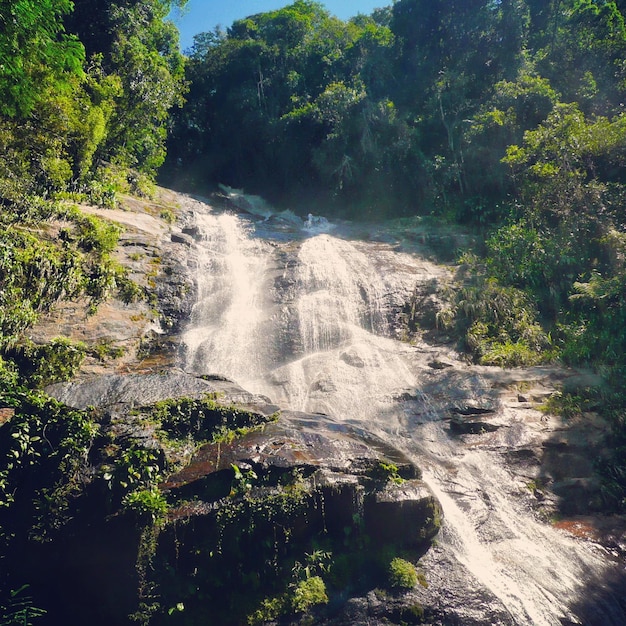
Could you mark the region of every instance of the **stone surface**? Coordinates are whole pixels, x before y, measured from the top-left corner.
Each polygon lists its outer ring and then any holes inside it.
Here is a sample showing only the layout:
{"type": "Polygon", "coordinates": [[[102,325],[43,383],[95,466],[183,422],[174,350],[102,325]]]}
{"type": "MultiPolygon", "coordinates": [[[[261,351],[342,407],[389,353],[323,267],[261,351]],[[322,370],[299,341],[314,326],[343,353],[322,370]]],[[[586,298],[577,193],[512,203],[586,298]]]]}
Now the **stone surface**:
{"type": "MultiPolygon", "coordinates": [[[[305,541],[317,531],[356,532],[355,517],[364,520],[369,534],[384,543],[399,537],[406,547],[416,550],[434,536],[438,505],[415,468],[401,452],[370,435],[342,425],[326,416],[283,411],[280,421],[229,443],[206,444],[194,453],[191,443],[180,455],[187,465],[166,478],[160,488],[175,502],[162,541],[163,558],[171,566],[179,549],[188,551],[182,576],[193,587],[195,569],[217,557],[217,545],[204,540],[214,536],[218,514],[256,498],[270,500],[281,495],[279,478],[300,474],[308,508],[290,518],[289,536],[305,541]],[[233,465],[258,477],[247,493],[232,495],[233,465]],[[395,464],[404,482],[382,481],[377,471],[380,462],[395,464]]],[[[612,558],[625,558],[623,521],[595,517],[599,488],[592,460],[601,458],[608,425],[592,412],[568,421],[537,410],[542,403],[560,388],[575,390],[600,384],[597,377],[584,373],[549,367],[510,370],[466,365],[441,340],[437,346],[419,345],[427,358],[419,392],[411,388],[395,399],[406,404],[408,427],[436,441],[440,434],[433,426],[443,422],[445,433],[452,432],[457,452],[486,451],[520,484],[515,497],[541,519],[559,518],[559,528],[575,537],[602,543],[612,558]]],[[[173,368],[178,348],[177,334],[191,311],[195,295],[195,243],[198,236],[190,209],[177,209],[177,222],[172,226],[160,217],[161,204],[129,200],[129,211],[99,212],[125,225],[117,258],[131,268],[134,276],[154,300],[127,306],[115,301],[102,306],[97,316],[87,317],[83,303],[64,304],[33,329],[33,339],[42,341],[61,334],[92,343],[102,340],[126,349],[124,357],[106,361],[88,358],[76,382],[49,387],[51,395],[77,409],[96,405],[106,414],[102,430],[147,448],[158,449],[160,444],[154,427],[130,416],[131,409],[165,399],[218,394],[224,403],[235,403],[268,416],[277,409],[269,399],[251,394],[220,376],[195,377],[173,368]]],[[[514,624],[506,609],[442,546],[436,545],[419,560],[429,584],[404,593],[380,593],[352,587],[316,623],[338,626],[411,622],[413,607],[424,606],[424,623],[443,625],[514,624]]],[[[82,555],[93,550],[113,578],[116,568],[133,583],[135,559],[128,556],[140,540],[123,519],[117,518],[76,532],[80,540],[68,539],[67,547],[80,545],[82,555]],[[124,537],[123,545],[116,545],[116,537],[124,537]],[[96,548],[103,536],[105,548],[96,548]]],[[[436,280],[416,293],[413,320],[434,329],[442,303],[437,294],[441,284],[436,280]]],[[[277,523],[251,534],[244,545],[251,553],[264,541],[287,541],[277,523]]],[[[459,493],[459,503],[477,501],[488,512],[492,505],[486,492],[459,493]]],[[[364,364],[358,355],[346,349],[340,360],[359,371],[364,364]]],[[[89,570],[85,563],[73,563],[79,581],[89,570]]],[[[486,523],[481,530],[488,537],[502,536],[486,523]]],[[[285,273],[276,272],[276,282],[289,280],[285,273]]],[[[103,503],[106,493],[92,489],[90,497],[96,492],[103,503]]],[[[117,588],[110,580],[101,584],[107,589],[117,588]]],[[[179,201],[171,195],[168,207],[179,201]]],[[[450,482],[457,480],[451,468],[450,482]]]]}
{"type": "Polygon", "coordinates": [[[209,394],[215,394],[223,404],[235,403],[247,406],[253,404],[269,414],[277,410],[277,406],[271,406],[266,398],[251,394],[227,379],[209,380],[188,374],[179,370],[171,369],[159,373],[139,374],[108,374],[88,379],[82,379],[71,382],[51,385],[46,390],[51,396],[71,407],[82,409],[92,406],[102,408],[123,404],[131,407],[147,405],[170,398],[181,398],[186,397],[199,399],[209,394]]]}

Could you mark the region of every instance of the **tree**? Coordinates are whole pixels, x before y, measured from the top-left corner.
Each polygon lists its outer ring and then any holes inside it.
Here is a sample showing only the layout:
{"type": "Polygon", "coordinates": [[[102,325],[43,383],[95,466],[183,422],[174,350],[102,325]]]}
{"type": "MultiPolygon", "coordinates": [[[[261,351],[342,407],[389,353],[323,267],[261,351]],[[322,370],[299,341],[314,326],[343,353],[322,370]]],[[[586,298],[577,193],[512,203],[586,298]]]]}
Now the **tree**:
{"type": "Polygon", "coordinates": [[[576,101],[584,112],[605,115],[615,114],[619,111],[624,97],[624,81],[626,74],[624,59],[626,55],[626,29],[623,15],[613,1],[599,2],[592,0],[558,0],[541,9],[532,2],[534,21],[538,28],[534,33],[537,50],[537,70],[551,81],[552,85],[561,93],[564,101],[571,102],[576,101]]]}
{"type": "Polygon", "coordinates": [[[28,0],[0,0],[0,107],[0,114],[11,117],[26,118],[41,99],[46,96],[49,90],[57,91],[65,89],[65,82],[73,76],[81,76],[85,50],[77,38],[64,32],[63,17],[73,9],[73,3],[69,0],[42,0],[35,2],[28,0]]]}
{"type": "Polygon", "coordinates": [[[184,84],[184,60],[178,49],[178,34],[173,24],[165,19],[172,5],[185,5],[186,0],[108,0],[104,2],[93,0],[81,0],[74,13],[66,19],[67,28],[78,35],[85,45],[91,66],[95,68],[88,91],[102,109],[106,126],[103,137],[94,150],[94,158],[114,162],[153,175],[164,160],[169,111],[183,102],[184,84]]]}

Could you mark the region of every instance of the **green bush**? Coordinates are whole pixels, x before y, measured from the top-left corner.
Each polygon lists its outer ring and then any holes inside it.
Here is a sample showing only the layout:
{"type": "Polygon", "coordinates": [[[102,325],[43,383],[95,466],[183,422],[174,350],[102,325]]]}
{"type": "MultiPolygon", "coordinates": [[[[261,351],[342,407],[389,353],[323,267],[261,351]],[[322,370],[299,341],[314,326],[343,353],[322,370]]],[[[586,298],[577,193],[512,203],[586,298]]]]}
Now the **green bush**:
{"type": "Polygon", "coordinates": [[[302,580],[296,586],[293,592],[292,603],[293,612],[305,612],[315,605],[324,604],[328,603],[329,599],[326,592],[326,587],[324,582],[320,576],[314,576],[313,577],[302,580]]]}
{"type": "Polygon", "coordinates": [[[438,322],[443,329],[452,330],[460,337],[464,348],[476,363],[506,367],[538,364],[553,360],[555,354],[550,337],[543,329],[539,322],[539,315],[529,296],[520,289],[501,285],[497,279],[483,275],[475,260],[471,271],[475,274],[471,281],[449,294],[450,304],[438,316],[438,322]]]}
{"type": "Polygon", "coordinates": [[[392,482],[396,484],[400,484],[405,481],[399,474],[398,467],[392,463],[386,463],[382,461],[379,461],[373,472],[373,477],[384,482],[392,482]]]}
{"type": "Polygon", "coordinates": [[[37,345],[29,341],[6,351],[7,355],[13,358],[20,371],[21,376],[28,380],[30,384],[41,387],[57,382],[69,381],[76,373],[80,367],[87,352],[87,346],[81,342],[76,342],[64,337],[57,337],[47,344],[37,345]]]}
{"type": "Polygon", "coordinates": [[[397,557],[391,560],[388,570],[388,581],[390,587],[400,589],[410,589],[415,587],[418,582],[418,575],[415,566],[411,563],[401,558],[397,557]]]}
{"type": "Polygon", "coordinates": [[[79,248],[86,252],[93,252],[98,255],[102,255],[110,253],[116,248],[121,231],[121,227],[111,222],[100,219],[95,216],[85,215],[77,221],[77,243],[79,248]]]}
{"type": "Polygon", "coordinates": [[[252,614],[247,617],[247,622],[248,626],[255,626],[275,619],[289,612],[289,599],[288,594],[282,594],[282,595],[262,600],[260,606],[252,614]]]}
{"type": "Polygon", "coordinates": [[[168,510],[168,504],[166,499],[156,486],[145,489],[141,489],[131,492],[125,496],[122,502],[125,509],[133,512],[141,518],[148,518],[153,522],[158,520],[164,518],[168,510]]]}

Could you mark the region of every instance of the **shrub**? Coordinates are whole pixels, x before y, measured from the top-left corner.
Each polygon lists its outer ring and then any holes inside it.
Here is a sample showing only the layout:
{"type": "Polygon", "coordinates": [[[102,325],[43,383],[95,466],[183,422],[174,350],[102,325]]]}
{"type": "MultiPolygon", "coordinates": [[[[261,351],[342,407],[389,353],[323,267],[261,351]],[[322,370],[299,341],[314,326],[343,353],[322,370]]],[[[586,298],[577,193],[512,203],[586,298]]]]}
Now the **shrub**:
{"type": "MultiPolygon", "coordinates": [[[[507,287],[500,284],[497,279],[480,275],[450,295],[452,303],[438,315],[438,323],[445,329],[454,329],[461,339],[464,347],[475,362],[486,365],[497,365],[505,367],[538,364],[554,359],[555,353],[550,338],[538,322],[538,312],[527,294],[514,287],[507,287]]],[[[474,271],[480,271],[479,267],[473,267],[474,271]]]]}
{"type": "Polygon", "coordinates": [[[314,576],[298,582],[293,592],[292,605],[294,612],[304,612],[308,610],[313,606],[320,604],[326,604],[329,600],[326,591],[326,587],[324,582],[320,576],[314,576]]]}
{"type": "Polygon", "coordinates": [[[126,495],[123,500],[123,504],[126,509],[132,511],[142,518],[148,517],[153,522],[164,517],[168,510],[168,504],[164,496],[155,486],[145,489],[140,489],[132,492],[126,495]]]}
{"type": "Polygon", "coordinates": [[[392,482],[396,484],[401,484],[405,480],[400,476],[398,467],[392,463],[386,463],[383,461],[379,461],[373,472],[373,477],[384,482],[392,482]]]}
{"type": "Polygon", "coordinates": [[[410,589],[415,587],[418,582],[418,575],[415,566],[411,563],[401,558],[397,557],[390,562],[388,571],[390,587],[401,589],[410,589]]]}
{"type": "Polygon", "coordinates": [[[254,626],[258,624],[262,624],[270,620],[274,620],[281,615],[286,614],[289,610],[289,599],[288,594],[283,594],[279,596],[263,599],[259,607],[252,614],[247,617],[247,624],[250,626],[254,626]]]}
{"type": "Polygon", "coordinates": [[[57,382],[63,382],[69,380],[76,374],[82,363],[87,351],[86,345],[81,342],[76,342],[64,337],[56,337],[49,344],[37,345],[29,341],[12,349],[7,350],[6,354],[13,358],[20,371],[21,375],[35,385],[42,387],[57,382]]]}

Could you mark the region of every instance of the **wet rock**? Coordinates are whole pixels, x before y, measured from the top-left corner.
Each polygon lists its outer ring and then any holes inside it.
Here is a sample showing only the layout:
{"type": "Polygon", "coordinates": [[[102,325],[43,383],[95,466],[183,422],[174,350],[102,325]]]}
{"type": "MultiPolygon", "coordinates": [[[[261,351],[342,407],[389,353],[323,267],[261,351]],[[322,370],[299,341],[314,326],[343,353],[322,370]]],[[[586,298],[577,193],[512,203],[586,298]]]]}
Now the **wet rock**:
{"type": "Polygon", "coordinates": [[[487,406],[481,405],[477,403],[473,403],[467,402],[466,404],[460,405],[455,406],[450,409],[451,412],[463,416],[470,416],[492,414],[494,413],[494,408],[491,406],[487,406]]]}
{"type": "Polygon", "coordinates": [[[372,537],[377,541],[384,543],[392,543],[400,541],[404,545],[415,547],[423,546],[425,542],[434,538],[439,530],[441,519],[441,510],[431,491],[423,482],[416,480],[409,480],[401,482],[389,482],[381,489],[372,494],[365,504],[365,516],[366,524],[372,537]]]}
{"type": "MultiPolygon", "coordinates": [[[[170,587],[193,588],[200,581],[227,578],[232,582],[230,597],[254,592],[237,583],[243,570],[247,579],[261,575],[266,581],[282,576],[291,581],[291,572],[278,570],[306,560],[321,542],[331,550],[333,562],[346,569],[346,589],[359,584],[374,587],[376,578],[375,556],[385,547],[423,552],[440,528],[441,510],[431,491],[418,477],[419,471],[398,451],[325,416],[286,411],[279,421],[229,442],[202,445],[186,468],[169,477],[160,487],[174,506],[160,535],[158,550],[152,560],[153,581],[163,590],[163,603],[168,607],[170,587]],[[363,565],[350,568],[350,561],[363,565]],[[213,558],[205,558],[209,550],[213,558]]],[[[346,622],[335,615],[325,624],[362,623],[358,615],[391,615],[384,598],[351,601],[334,591],[333,604],[346,604],[346,611],[356,619],[346,622]]],[[[220,613],[220,589],[214,585],[202,587],[206,603],[212,608],[214,623],[241,624],[242,618],[220,613]]],[[[183,597],[187,613],[194,611],[193,597],[183,597]]]]}
{"type": "Polygon", "coordinates": [[[342,361],[353,367],[358,368],[364,368],[365,364],[362,358],[357,354],[352,351],[346,351],[340,354],[340,358],[342,361]]]}
{"type": "Polygon", "coordinates": [[[189,235],[183,233],[179,233],[173,232],[175,233],[171,233],[171,242],[176,243],[183,244],[187,246],[192,246],[194,243],[194,238],[189,235]]]}
{"type": "Polygon", "coordinates": [[[209,394],[217,394],[223,403],[238,403],[244,405],[254,404],[259,409],[268,413],[276,412],[277,407],[269,405],[264,397],[251,394],[227,379],[217,380],[209,380],[174,370],[168,370],[158,374],[106,375],[89,380],[82,380],[51,385],[45,390],[54,398],[73,408],[84,409],[90,406],[102,408],[114,405],[143,406],[167,399],[187,397],[199,399],[209,394]]]}
{"type": "Polygon", "coordinates": [[[597,478],[568,478],[563,480],[554,482],[551,487],[553,492],[560,498],[560,511],[566,515],[573,515],[586,514],[594,510],[598,511],[602,509],[602,504],[596,497],[599,491],[600,483],[597,478]]]}
{"type": "Polygon", "coordinates": [[[198,242],[202,237],[200,229],[196,224],[192,226],[187,226],[182,228],[182,233],[191,237],[198,242]]]}
{"type": "MultiPolygon", "coordinates": [[[[425,544],[437,534],[442,511],[426,484],[414,477],[420,473],[409,461],[398,461],[393,477],[381,471],[381,467],[391,467],[390,459],[356,434],[340,427],[327,417],[287,413],[279,422],[266,425],[262,431],[252,432],[230,443],[208,444],[200,448],[188,466],[168,478],[161,488],[178,498],[189,499],[193,494],[197,497],[207,493],[220,493],[219,485],[223,480],[221,472],[230,470],[233,466],[249,468],[255,472],[259,486],[254,487],[254,498],[262,498],[264,491],[263,483],[274,485],[296,469],[303,481],[300,487],[310,494],[322,494],[325,504],[325,522],[327,529],[336,529],[341,533],[343,528],[353,524],[355,516],[362,516],[368,533],[378,541],[404,544],[415,547],[425,544]],[[404,480],[400,473],[411,478],[404,480]]],[[[307,514],[312,519],[319,515],[311,509],[307,514]]],[[[396,450],[396,460],[403,458],[396,450]]],[[[384,450],[388,447],[381,444],[380,449],[384,450]]]]}
{"type": "MultiPolygon", "coordinates": [[[[250,593],[239,579],[243,567],[248,576],[290,578],[294,561],[304,562],[320,540],[333,545],[333,556],[368,545],[372,555],[366,559],[367,568],[349,573],[356,583],[374,586],[374,554],[386,545],[423,552],[439,530],[441,512],[436,498],[419,478],[420,470],[396,449],[372,435],[322,415],[285,411],[280,420],[233,439],[204,445],[159,486],[171,507],[150,554],[151,565],[143,581],[136,581],[135,562],[116,550],[110,549],[106,572],[115,571],[135,584],[157,585],[164,608],[183,600],[189,615],[198,615],[193,592],[180,591],[200,586],[211,607],[218,607],[221,590],[214,581],[226,576],[244,593],[250,593]],[[279,577],[277,568],[287,568],[279,577]]],[[[108,452],[91,452],[94,459],[114,467],[111,440],[120,448],[150,450],[160,467],[167,467],[156,426],[142,418],[140,407],[171,398],[201,398],[216,393],[224,403],[231,403],[264,416],[278,409],[265,398],[251,394],[222,376],[197,377],[176,370],[157,374],[106,375],[89,380],[49,386],[48,393],[74,408],[97,407],[105,413],[101,423],[108,452]]],[[[109,538],[113,530],[141,538],[131,531],[137,520],[129,516],[99,530],[109,538]]],[[[89,490],[91,501],[102,508],[108,495],[96,483],[89,490]]],[[[376,607],[368,601],[366,613],[383,616],[391,613],[379,599],[376,607]]],[[[86,531],[80,536],[83,550],[90,553],[89,543],[100,539],[86,531]]],[[[105,612],[110,623],[122,623],[122,616],[115,607],[105,612]]],[[[214,623],[240,623],[226,618],[217,608],[214,623]]],[[[120,609],[128,612],[132,597],[120,609]]]]}
{"type": "Polygon", "coordinates": [[[450,431],[455,434],[483,434],[489,432],[493,432],[499,429],[500,425],[487,422],[481,420],[465,419],[458,418],[450,420],[450,431]]]}
{"type": "Polygon", "coordinates": [[[433,368],[431,369],[439,370],[451,367],[453,367],[453,364],[448,362],[443,361],[438,359],[433,359],[435,360],[430,361],[427,363],[428,367],[433,368]]]}

